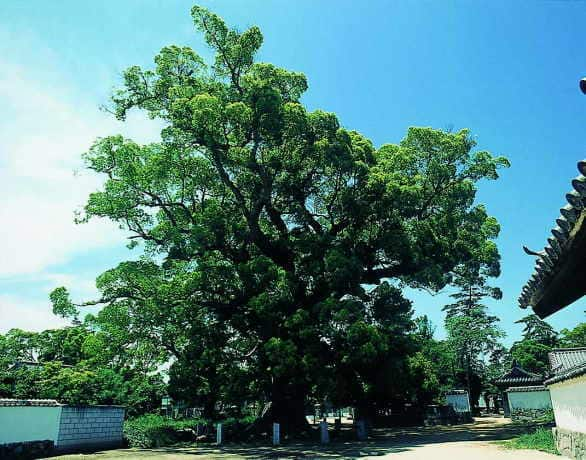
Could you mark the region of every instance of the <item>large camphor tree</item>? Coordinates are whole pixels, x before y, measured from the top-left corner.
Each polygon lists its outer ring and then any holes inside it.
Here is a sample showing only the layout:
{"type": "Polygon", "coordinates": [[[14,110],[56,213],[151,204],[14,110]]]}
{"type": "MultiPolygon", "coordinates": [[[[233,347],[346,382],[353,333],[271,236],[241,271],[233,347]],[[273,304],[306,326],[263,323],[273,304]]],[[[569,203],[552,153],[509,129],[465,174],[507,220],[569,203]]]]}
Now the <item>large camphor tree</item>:
{"type": "MultiPolygon", "coordinates": [[[[114,220],[131,233],[132,243],[144,243],[145,255],[140,261],[126,262],[100,276],[98,283],[102,319],[113,318],[123,323],[124,334],[133,334],[127,346],[147,338],[172,355],[171,383],[184,399],[199,397],[211,412],[219,399],[217,388],[234,398],[265,400],[272,402],[265,419],[279,421],[287,431],[304,426],[304,406],[310,394],[365,408],[371,402],[397,395],[408,347],[412,305],[400,293],[403,286],[438,290],[450,282],[450,272],[496,238],[494,221],[475,200],[477,181],[498,178],[497,170],[508,162],[485,151],[473,151],[475,144],[467,130],[448,132],[426,128],[410,128],[401,144],[377,148],[362,134],[342,127],[334,113],[307,110],[299,100],[308,87],[305,75],[254,60],[263,39],[257,26],[242,32],[231,29],[216,15],[196,5],[192,10],[193,21],[216,56],[210,65],[189,47],[169,46],[159,51],[153,69],[130,67],[124,74],[124,86],[113,94],[113,112],[123,120],[130,109],[139,109],[164,122],[160,143],[141,145],[117,135],[99,139],[85,156],[88,168],[105,176],[104,188],[90,195],[82,221],[98,216],[114,220]],[[197,389],[185,391],[195,381],[197,389]]],[[[63,288],[53,292],[54,311],[71,315],[75,310],[63,288]]]]}

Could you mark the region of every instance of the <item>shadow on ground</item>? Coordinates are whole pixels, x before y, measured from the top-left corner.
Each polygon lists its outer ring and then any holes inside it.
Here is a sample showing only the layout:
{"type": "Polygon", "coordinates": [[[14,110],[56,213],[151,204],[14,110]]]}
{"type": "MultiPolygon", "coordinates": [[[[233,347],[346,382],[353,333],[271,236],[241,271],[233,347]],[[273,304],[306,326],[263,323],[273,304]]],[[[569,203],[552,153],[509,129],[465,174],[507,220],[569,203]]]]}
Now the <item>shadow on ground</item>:
{"type": "Polygon", "coordinates": [[[111,452],[94,453],[95,458],[103,457],[112,458],[166,457],[171,458],[190,456],[209,459],[218,458],[227,459],[234,458],[257,459],[301,459],[358,458],[368,456],[380,456],[408,451],[420,446],[443,443],[476,441],[485,442],[510,439],[531,430],[531,426],[523,426],[506,423],[503,419],[491,418],[479,418],[474,423],[449,427],[425,427],[382,429],[374,429],[369,440],[362,442],[346,440],[333,440],[329,445],[321,445],[308,442],[288,442],[280,446],[275,446],[264,444],[226,444],[222,446],[203,446],[171,447],[151,449],[125,449],[117,451],[116,456],[111,452]]]}

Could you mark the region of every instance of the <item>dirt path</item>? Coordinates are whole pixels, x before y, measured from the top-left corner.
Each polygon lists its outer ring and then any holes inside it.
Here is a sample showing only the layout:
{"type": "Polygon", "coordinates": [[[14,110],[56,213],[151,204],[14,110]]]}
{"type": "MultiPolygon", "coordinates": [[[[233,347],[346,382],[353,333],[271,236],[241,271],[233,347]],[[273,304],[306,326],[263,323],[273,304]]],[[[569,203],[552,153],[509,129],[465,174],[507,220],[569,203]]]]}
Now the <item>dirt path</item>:
{"type": "Polygon", "coordinates": [[[123,449],[86,455],[77,455],[61,456],[58,460],[73,460],[90,459],[95,460],[122,459],[126,460],[143,458],[173,460],[186,460],[186,457],[194,457],[194,460],[205,459],[349,459],[357,458],[366,459],[390,458],[432,460],[480,460],[519,459],[536,460],[559,459],[560,457],[535,451],[505,450],[491,441],[510,439],[525,431],[512,425],[503,418],[482,418],[472,424],[449,427],[433,427],[385,430],[374,430],[371,440],[364,442],[334,440],[328,446],[312,445],[305,443],[289,443],[283,446],[228,444],[221,447],[175,447],[152,449],[123,449]]]}

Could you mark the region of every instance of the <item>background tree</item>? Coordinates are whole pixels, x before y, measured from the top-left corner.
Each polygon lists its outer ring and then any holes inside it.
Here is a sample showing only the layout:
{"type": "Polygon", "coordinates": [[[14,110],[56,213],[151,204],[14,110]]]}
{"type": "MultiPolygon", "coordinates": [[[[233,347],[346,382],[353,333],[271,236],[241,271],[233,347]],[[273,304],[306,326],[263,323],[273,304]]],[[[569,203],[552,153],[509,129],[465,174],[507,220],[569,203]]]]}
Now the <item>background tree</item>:
{"type": "Polygon", "coordinates": [[[563,329],[560,333],[560,337],[559,346],[562,347],[572,348],[573,347],[586,347],[586,323],[580,323],[573,329],[563,329]]]}
{"type": "Polygon", "coordinates": [[[418,397],[422,405],[428,404],[434,402],[438,403],[442,402],[442,397],[446,391],[451,390],[458,385],[456,364],[456,360],[452,349],[446,340],[437,340],[434,338],[435,328],[427,316],[424,315],[415,319],[416,329],[414,337],[419,351],[417,352],[425,358],[426,377],[422,377],[423,382],[430,382],[422,385],[414,384],[413,387],[416,391],[424,392],[418,397]]]}
{"type": "Polygon", "coordinates": [[[558,345],[558,334],[548,323],[540,319],[536,315],[531,314],[515,322],[524,325],[522,340],[515,342],[510,351],[512,359],[516,360],[522,367],[531,372],[542,374],[546,374],[549,368],[548,353],[558,345]]]}
{"type": "Polygon", "coordinates": [[[159,407],[166,388],[160,373],[141,367],[133,367],[131,361],[117,356],[116,348],[111,349],[108,342],[84,325],[48,330],[39,333],[22,331],[15,329],[0,337],[0,396],[22,399],[48,398],[75,405],[84,404],[119,404],[127,406],[130,415],[152,411],[159,407]]]}
{"type": "MultiPolygon", "coordinates": [[[[499,341],[504,335],[498,326],[499,318],[488,314],[486,307],[482,302],[487,297],[498,299],[502,297],[500,290],[487,284],[487,278],[499,276],[500,272],[499,254],[493,242],[489,241],[476,252],[474,258],[456,268],[453,273],[453,284],[458,290],[450,296],[456,301],[444,307],[446,314],[445,325],[448,336],[447,342],[453,353],[456,361],[457,377],[460,372],[463,377],[464,383],[468,391],[473,406],[477,406],[481,390],[481,378],[485,366],[484,359],[490,354],[499,348],[499,341]]],[[[487,221],[486,225],[497,235],[499,226],[493,221],[487,221]]]]}
{"type": "MultiPolygon", "coordinates": [[[[273,403],[267,419],[282,422],[285,432],[305,425],[304,406],[310,392],[321,399],[327,392],[362,398],[356,404],[392,397],[394,378],[406,365],[408,347],[404,347],[404,327],[410,307],[395,284],[437,290],[449,282],[449,273],[496,237],[494,222],[482,206],[474,204],[477,181],[498,178],[497,169],[509,163],[484,151],[473,151],[475,143],[466,130],[451,133],[425,128],[410,128],[400,144],[376,148],[360,133],[343,128],[335,115],[319,110],[308,112],[300,100],[308,85],[304,75],[254,60],[263,38],[257,26],[241,32],[229,28],[217,15],[197,6],[192,9],[193,22],[215,54],[210,66],[189,47],[167,46],[155,58],[155,69],[129,68],[124,74],[124,86],[114,93],[112,112],[123,120],[130,109],[140,109],[164,122],[160,143],[141,145],[117,135],[99,139],[84,157],[88,168],[105,177],[103,189],[90,195],[81,221],[106,216],[128,230],[134,243],[143,242],[151,277],[134,282],[141,275],[129,265],[110,272],[99,286],[103,295],[97,302],[108,310],[126,309],[134,330],[142,337],[150,337],[178,358],[177,380],[192,365],[202,370],[201,394],[213,392],[216,377],[207,372],[213,368],[232,373],[234,361],[259,398],[273,403]],[[146,317],[144,329],[135,321],[146,317]]],[[[55,310],[72,316],[76,310],[62,289],[54,299],[55,310]]]]}

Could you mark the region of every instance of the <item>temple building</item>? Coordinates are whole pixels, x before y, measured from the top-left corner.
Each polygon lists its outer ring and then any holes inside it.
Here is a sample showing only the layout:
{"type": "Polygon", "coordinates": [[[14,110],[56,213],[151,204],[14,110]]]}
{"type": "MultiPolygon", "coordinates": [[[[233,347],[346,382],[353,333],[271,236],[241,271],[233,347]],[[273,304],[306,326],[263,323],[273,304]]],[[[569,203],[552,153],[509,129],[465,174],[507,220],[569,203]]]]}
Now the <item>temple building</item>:
{"type": "Polygon", "coordinates": [[[544,380],[542,375],[532,373],[523,369],[515,360],[513,362],[511,370],[493,382],[501,392],[503,408],[505,417],[511,417],[512,413],[512,409],[509,400],[509,393],[511,389],[518,388],[528,389],[533,388],[542,388],[544,380]]]}
{"type": "MultiPolygon", "coordinates": [[[[531,307],[538,316],[543,319],[564,308],[586,295],[586,159],[578,163],[579,176],[572,180],[573,190],[566,194],[567,204],[560,209],[561,214],[544,249],[537,252],[524,248],[527,253],[537,256],[535,271],[522,290],[519,300],[520,308],[531,307]]],[[[556,349],[549,354],[551,374],[544,384],[549,389],[556,422],[554,434],[558,450],[564,455],[578,459],[586,459],[586,348],[574,348],[572,349],[556,349]]]]}

